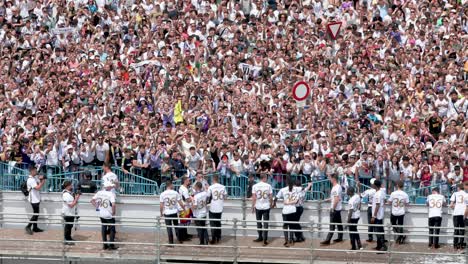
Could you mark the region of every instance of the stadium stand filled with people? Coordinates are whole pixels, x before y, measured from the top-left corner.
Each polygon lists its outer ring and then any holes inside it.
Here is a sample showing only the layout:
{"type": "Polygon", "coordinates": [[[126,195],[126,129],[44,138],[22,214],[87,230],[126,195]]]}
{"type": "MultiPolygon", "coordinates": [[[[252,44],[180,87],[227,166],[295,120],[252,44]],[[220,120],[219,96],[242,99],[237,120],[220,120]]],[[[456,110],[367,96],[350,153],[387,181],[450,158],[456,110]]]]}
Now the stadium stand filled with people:
{"type": "MultiPolygon", "coordinates": [[[[161,185],[168,180],[217,174],[226,185],[236,185],[237,178],[248,177],[250,189],[262,173],[270,174],[269,182],[277,189],[285,186],[288,175],[299,175],[308,182],[326,180],[329,175],[338,175],[342,185],[349,180],[369,186],[371,178],[379,179],[389,195],[396,187],[396,183],[401,179],[407,192],[437,185],[448,196],[458,184],[468,180],[467,92],[468,66],[466,45],[468,26],[466,1],[392,0],[345,1],[331,0],[87,0],[0,0],[0,161],[20,169],[34,163],[40,171],[53,175],[77,171],[86,166],[101,166],[106,162],[128,174],[134,173],[161,185]],[[300,110],[290,92],[297,81],[306,81],[312,92],[300,110]],[[335,41],[327,28],[330,22],[342,22],[335,41]]],[[[428,189],[418,195],[425,196],[431,193],[428,189]]]]}

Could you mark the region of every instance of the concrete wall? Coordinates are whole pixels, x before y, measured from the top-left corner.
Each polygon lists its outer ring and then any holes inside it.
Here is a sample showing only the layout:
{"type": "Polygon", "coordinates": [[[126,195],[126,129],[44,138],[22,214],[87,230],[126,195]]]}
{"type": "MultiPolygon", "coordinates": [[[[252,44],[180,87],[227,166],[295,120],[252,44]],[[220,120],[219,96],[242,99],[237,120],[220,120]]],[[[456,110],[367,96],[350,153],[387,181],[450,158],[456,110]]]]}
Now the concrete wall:
{"type": "MultiPolygon", "coordinates": [[[[156,219],[159,215],[159,196],[119,196],[117,206],[117,216],[121,217],[122,231],[141,232],[148,231],[156,226],[156,219]],[[128,225],[132,223],[140,225],[145,228],[135,228],[128,225]]],[[[28,215],[14,215],[17,214],[30,214],[32,210],[23,194],[19,192],[0,192],[0,220],[4,219],[0,224],[4,228],[20,228],[26,225],[23,222],[28,220],[28,215]]],[[[39,220],[48,223],[44,227],[48,229],[61,229],[60,219],[62,204],[61,193],[43,193],[40,214],[57,216],[41,216],[39,220]]],[[[225,204],[223,219],[231,220],[235,218],[247,221],[246,225],[251,229],[255,229],[255,215],[251,213],[251,200],[227,200],[225,204]]],[[[80,228],[85,229],[96,229],[99,222],[95,209],[89,202],[92,196],[84,193],[79,202],[80,228]]],[[[306,203],[301,222],[328,223],[329,219],[328,213],[329,203],[319,203],[314,201],[306,203]]],[[[427,216],[427,207],[419,205],[411,205],[408,209],[405,219],[405,225],[423,227],[427,227],[428,223],[427,216]]],[[[427,228],[406,230],[414,235],[409,237],[408,240],[427,243],[427,228]]],[[[272,209],[270,220],[282,222],[281,208],[272,209]]],[[[452,227],[452,218],[445,208],[442,227],[452,227]]],[[[360,223],[367,223],[366,206],[363,204],[360,223]]],[[[256,232],[252,230],[242,230],[241,235],[254,236],[256,232]]],[[[389,212],[390,206],[386,206],[387,213],[385,223],[390,224],[389,212]]],[[[453,229],[441,230],[441,235],[448,234],[453,234],[453,229]]],[[[282,232],[271,232],[271,236],[282,236],[282,232]]],[[[361,233],[361,239],[367,239],[367,235],[361,233]]],[[[324,226],[322,230],[327,231],[329,226],[324,226]]],[[[368,227],[358,227],[363,231],[368,227]]],[[[447,238],[442,238],[441,242],[446,242],[447,238]]],[[[346,216],[342,211],[343,221],[346,216]]],[[[272,226],[282,226],[279,223],[272,226]]],[[[324,232],[319,237],[325,237],[324,232]]],[[[230,234],[229,230],[223,231],[230,234]]],[[[195,233],[195,229],[190,232],[195,233]]],[[[453,241],[450,237],[449,242],[453,241]]]]}

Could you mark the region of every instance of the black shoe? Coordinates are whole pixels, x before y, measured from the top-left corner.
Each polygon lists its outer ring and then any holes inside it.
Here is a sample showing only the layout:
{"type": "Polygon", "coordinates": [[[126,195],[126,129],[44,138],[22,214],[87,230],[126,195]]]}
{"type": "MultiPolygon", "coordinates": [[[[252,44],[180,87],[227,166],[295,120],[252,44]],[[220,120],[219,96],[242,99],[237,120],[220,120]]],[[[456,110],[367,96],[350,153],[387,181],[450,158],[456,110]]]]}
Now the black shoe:
{"type": "Polygon", "coordinates": [[[26,226],[28,227],[25,227],[25,232],[30,235],[33,235],[33,232],[30,227],[26,226]]]}
{"type": "Polygon", "coordinates": [[[439,249],[440,247],[440,245],[435,245],[434,247],[435,249],[439,249]]]}
{"type": "Polygon", "coordinates": [[[387,246],[383,246],[380,250],[381,251],[387,251],[387,249],[388,251],[387,246]]]}
{"type": "Polygon", "coordinates": [[[103,246],[103,250],[108,250],[109,248],[110,247],[106,244],[104,245],[103,246]]]}
{"type": "Polygon", "coordinates": [[[366,240],[366,242],[371,243],[373,242],[373,239],[370,239],[366,240]]]}
{"type": "Polygon", "coordinates": [[[114,245],[110,245],[108,248],[108,250],[116,250],[120,247],[118,247],[114,245]]]}
{"type": "Polygon", "coordinates": [[[264,242],[263,240],[263,246],[267,246],[269,243],[269,242],[265,240],[264,242]]]}
{"type": "Polygon", "coordinates": [[[400,244],[404,244],[406,239],[406,236],[401,236],[400,239],[400,244]]]}
{"type": "Polygon", "coordinates": [[[36,233],[44,232],[45,231],[39,228],[34,229],[32,231],[36,233]]]}
{"type": "Polygon", "coordinates": [[[253,242],[263,242],[263,238],[256,238],[258,239],[253,240],[253,242]]]}
{"type": "Polygon", "coordinates": [[[354,251],[358,249],[353,247],[349,250],[351,250],[354,251]]]}
{"type": "Polygon", "coordinates": [[[189,234],[188,233],[186,238],[191,240],[193,237],[193,235],[189,234]]]}
{"type": "Polygon", "coordinates": [[[330,241],[329,240],[326,240],[319,243],[322,245],[330,245],[330,241]]]}
{"type": "Polygon", "coordinates": [[[74,242],[70,242],[68,241],[63,244],[70,246],[72,246],[76,244],[74,242]]]}
{"type": "Polygon", "coordinates": [[[379,251],[383,248],[379,247],[376,247],[372,249],[379,251]]]}
{"type": "Polygon", "coordinates": [[[209,241],[209,244],[213,245],[217,243],[216,240],[213,240],[209,241]]]}
{"type": "Polygon", "coordinates": [[[286,247],[289,247],[290,246],[288,242],[289,241],[285,241],[283,245],[286,247]]]}
{"type": "Polygon", "coordinates": [[[431,249],[433,245],[432,244],[428,244],[428,248],[431,249]]]}
{"type": "Polygon", "coordinates": [[[335,243],[343,242],[343,239],[341,238],[339,238],[332,241],[335,243]]]}

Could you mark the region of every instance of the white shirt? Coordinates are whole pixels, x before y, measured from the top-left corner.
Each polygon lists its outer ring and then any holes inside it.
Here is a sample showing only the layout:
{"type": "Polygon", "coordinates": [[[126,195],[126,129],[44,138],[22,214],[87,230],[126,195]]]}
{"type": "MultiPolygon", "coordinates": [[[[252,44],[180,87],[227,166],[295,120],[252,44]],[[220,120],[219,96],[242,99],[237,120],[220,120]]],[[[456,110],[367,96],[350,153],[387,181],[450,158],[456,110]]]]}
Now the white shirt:
{"type": "Polygon", "coordinates": [[[40,195],[40,191],[35,189],[35,187],[39,184],[39,180],[37,176],[33,177],[30,175],[27,181],[27,188],[29,191],[28,201],[31,203],[40,203],[41,198],[40,195]]]}
{"type": "Polygon", "coordinates": [[[270,209],[271,206],[270,201],[270,196],[273,192],[272,193],[272,188],[270,184],[263,182],[259,182],[252,187],[252,195],[256,195],[256,201],[255,208],[258,210],[266,210],[270,209]]]}
{"type": "Polygon", "coordinates": [[[372,188],[371,188],[369,189],[368,189],[363,193],[361,195],[362,198],[368,197],[368,205],[371,206],[372,206],[374,197],[376,192],[376,190],[372,188]]]}
{"type": "Polygon", "coordinates": [[[306,197],[306,193],[302,187],[296,186],[294,187],[293,188],[294,192],[295,192],[298,199],[297,204],[296,202],[296,207],[300,207],[304,205],[305,197],[306,197]]]}
{"type": "Polygon", "coordinates": [[[392,208],[391,211],[392,215],[396,216],[400,216],[405,214],[405,207],[409,202],[409,197],[404,191],[398,190],[391,193],[389,200],[392,204],[392,208]]]}
{"type": "Polygon", "coordinates": [[[381,189],[375,193],[372,206],[373,208],[372,216],[373,216],[377,219],[382,220],[384,217],[385,199],[386,196],[384,191],[381,189]],[[379,208],[378,212],[375,212],[375,209],[377,204],[380,204],[380,208],[379,208]]]}
{"type": "Polygon", "coordinates": [[[190,196],[189,191],[187,187],[183,185],[182,184],[179,188],[179,193],[181,196],[185,204],[186,202],[187,204],[186,200],[190,198],[190,196]]]}
{"type": "Polygon", "coordinates": [[[163,214],[165,215],[169,215],[176,214],[178,211],[178,204],[182,199],[181,195],[175,191],[173,190],[165,190],[160,196],[160,203],[164,204],[163,214]]]}
{"type": "Polygon", "coordinates": [[[106,156],[106,154],[109,150],[109,145],[106,143],[101,144],[103,145],[96,144],[95,153],[96,151],[96,158],[100,161],[104,161],[106,156]]]}
{"type": "Polygon", "coordinates": [[[289,191],[289,187],[284,187],[277,193],[276,198],[285,200],[284,201],[283,210],[282,209],[282,214],[290,214],[296,212],[296,208],[295,202],[297,202],[298,197],[296,196],[297,192],[296,192],[293,187],[292,191],[289,191]],[[288,203],[293,203],[294,201],[294,204],[290,204],[288,203]]]}
{"type": "Polygon", "coordinates": [[[354,219],[359,219],[360,217],[361,199],[359,195],[357,194],[356,194],[350,198],[348,202],[348,206],[347,210],[350,211],[351,209],[352,213],[351,218],[354,219]]]}
{"type": "Polygon", "coordinates": [[[96,211],[98,211],[99,217],[106,219],[111,219],[113,218],[112,213],[112,206],[115,202],[115,195],[113,192],[105,190],[100,190],[102,191],[99,191],[94,195],[93,200],[95,200],[97,206],[96,211]]]}
{"type": "Polygon", "coordinates": [[[207,215],[207,192],[203,191],[196,194],[195,195],[193,201],[193,216],[196,218],[205,218],[207,215]]]}
{"type": "Polygon", "coordinates": [[[442,195],[438,194],[432,194],[427,197],[427,203],[429,207],[429,218],[434,217],[441,217],[442,215],[442,209],[445,199],[446,198],[442,195]]]}
{"type": "Polygon", "coordinates": [[[210,209],[209,211],[213,213],[221,213],[223,212],[224,200],[227,195],[226,191],[225,186],[222,185],[218,183],[215,183],[208,188],[208,191],[207,196],[212,198],[211,199],[210,209]]]}
{"type": "Polygon", "coordinates": [[[46,165],[51,166],[58,166],[58,153],[55,146],[53,146],[51,151],[49,151],[46,155],[46,165]]]}
{"type": "Polygon", "coordinates": [[[342,189],[340,185],[338,184],[337,184],[332,188],[331,193],[331,209],[333,209],[334,198],[337,197],[338,197],[339,200],[334,210],[338,211],[342,210],[342,198],[341,200],[342,194],[342,189]]]}
{"type": "MultiPolygon", "coordinates": [[[[105,182],[109,182],[115,185],[115,184],[119,182],[117,175],[112,172],[107,172],[102,178],[102,186],[103,186],[107,183],[105,182]]],[[[115,193],[115,188],[113,188],[112,191],[113,192],[115,193]]]]}
{"type": "Polygon", "coordinates": [[[73,216],[77,215],[75,213],[76,211],[74,207],[72,209],[69,205],[74,201],[74,198],[72,194],[68,191],[64,191],[62,195],[63,205],[62,210],[62,214],[65,216],[73,216]]]}
{"type": "Polygon", "coordinates": [[[451,202],[455,202],[455,207],[452,214],[455,216],[460,215],[464,215],[466,206],[466,200],[468,200],[468,194],[463,190],[453,193],[450,199],[451,202]]]}

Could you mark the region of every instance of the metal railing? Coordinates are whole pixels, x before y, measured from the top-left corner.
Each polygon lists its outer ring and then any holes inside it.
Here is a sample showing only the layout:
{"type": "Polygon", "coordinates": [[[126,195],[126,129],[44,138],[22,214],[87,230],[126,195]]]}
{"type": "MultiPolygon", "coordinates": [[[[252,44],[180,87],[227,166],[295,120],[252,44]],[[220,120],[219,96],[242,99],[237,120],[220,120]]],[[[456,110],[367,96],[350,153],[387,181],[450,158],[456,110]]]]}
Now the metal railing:
{"type": "MultiPolygon", "coordinates": [[[[162,193],[166,188],[164,180],[159,187],[155,180],[147,178],[143,169],[137,168],[132,168],[127,174],[119,167],[112,167],[112,171],[117,175],[121,183],[120,193],[132,195],[157,195],[162,193]]],[[[56,192],[61,191],[61,186],[64,180],[71,180],[75,187],[85,174],[92,174],[93,180],[99,188],[101,183],[100,178],[102,174],[102,167],[89,166],[83,167],[74,167],[75,171],[63,172],[59,166],[43,166],[40,172],[48,176],[48,183],[44,186],[42,191],[47,192],[56,192]]],[[[220,183],[225,185],[230,196],[236,198],[249,197],[248,189],[258,181],[260,174],[243,174],[237,175],[233,174],[223,175],[217,172],[215,173],[204,174],[204,177],[210,184],[214,175],[220,176],[220,183]]],[[[19,191],[21,183],[24,181],[29,173],[25,164],[17,163],[0,163],[0,190],[19,191]]],[[[321,180],[314,178],[311,190],[306,197],[307,200],[319,200],[329,198],[330,191],[332,186],[328,179],[321,180]]],[[[442,184],[436,184],[430,186],[418,188],[411,188],[408,192],[411,203],[422,204],[426,203],[424,197],[431,193],[433,187],[439,187],[440,190],[447,190],[443,193],[448,198],[450,188],[442,184]]],[[[274,195],[282,188],[286,186],[286,178],[289,177],[300,180],[304,188],[310,180],[309,176],[301,175],[271,174],[269,178],[269,182],[273,187],[274,195]]],[[[163,174],[163,179],[169,179],[176,175],[179,179],[173,181],[176,191],[180,185],[180,177],[187,174],[184,169],[183,171],[169,171],[163,174]]],[[[357,183],[353,177],[347,177],[348,186],[357,187],[357,183]]],[[[372,187],[361,184],[360,191],[363,192],[372,187]]],[[[346,194],[343,199],[347,201],[346,194]]]]}
{"type": "MultiPolygon", "coordinates": [[[[118,255],[111,255],[118,260],[139,260],[143,259],[160,263],[164,260],[172,260],[187,261],[191,258],[203,261],[215,261],[221,257],[223,262],[227,261],[237,263],[261,256],[264,262],[269,260],[268,254],[277,251],[288,251],[279,258],[277,254],[270,257],[290,263],[301,262],[313,263],[323,258],[339,262],[356,261],[364,255],[373,256],[377,251],[366,248],[356,251],[337,248],[330,246],[325,247],[317,246],[317,242],[322,236],[321,234],[330,232],[321,226],[328,226],[330,223],[270,221],[260,221],[271,224],[269,229],[257,229],[255,220],[223,219],[167,218],[115,217],[117,223],[105,225],[119,227],[127,227],[144,230],[140,238],[146,240],[142,242],[124,241],[120,239],[112,244],[123,247],[118,255]],[[220,229],[228,239],[223,239],[223,243],[215,245],[202,245],[187,243],[168,244],[164,238],[167,228],[185,228],[189,230],[198,229],[210,230],[214,228],[220,229]],[[288,232],[301,232],[310,240],[307,245],[286,247],[271,245],[266,247],[248,243],[243,239],[246,233],[252,233],[257,231],[266,231],[279,233],[288,232]],[[165,220],[192,220],[204,221],[207,226],[196,226],[166,225],[165,220]],[[277,227],[285,224],[302,224],[302,230],[277,227]],[[212,221],[221,221],[223,227],[211,227],[206,223],[212,221]],[[192,249],[191,251],[174,251],[178,254],[168,252],[171,248],[192,249]],[[345,258],[337,253],[356,252],[359,255],[347,255],[345,258]],[[221,255],[206,254],[203,252],[217,252],[221,255]],[[153,236],[147,232],[148,228],[151,228],[153,236]],[[199,250],[204,248],[212,248],[208,251],[199,250]],[[324,252],[337,254],[321,254],[324,252]],[[147,252],[149,246],[151,251],[147,252]]],[[[91,258],[107,258],[101,251],[94,256],[81,255],[80,251],[71,251],[64,239],[25,239],[0,236],[0,243],[10,244],[0,249],[0,259],[46,259],[67,262],[71,260],[85,260],[91,258]],[[35,243],[47,243],[44,245],[32,246],[25,252],[20,249],[16,249],[22,256],[16,256],[13,248],[16,242],[31,245],[35,243]],[[40,258],[36,251],[43,251],[40,258]],[[9,251],[8,255],[3,251],[9,251]]],[[[453,257],[460,263],[461,259],[468,260],[468,246],[465,250],[464,256],[459,252],[428,252],[427,250],[409,251],[408,247],[398,248],[394,246],[396,236],[400,235],[428,237],[428,226],[413,226],[409,225],[399,226],[407,230],[403,233],[394,233],[392,224],[382,225],[384,232],[366,232],[367,227],[380,225],[336,223],[334,225],[344,225],[345,231],[334,231],[334,233],[349,234],[346,228],[353,225],[359,227],[359,235],[384,235],[388,242],[388,249],[384,252],[379,251],[383,256],[374,263],[401,263],[399,256],[432,256],[442,254],[446,257],[453,257]]],[[[73,222],[65,222],[61,215],[39,214],[40,219],[47,218],[49,222],[38,221],[38,224],[54,224],[63,227],[67,224],[77,224],[73,222]]],[[[96,222],[96,216],[81,216],[79,226],[96,229],[103,224],[96,222]]],[[[28,214],[14,214],[18,219],[8,220],[0,219],[0,224],[25,224],[30,222],[24,219],[28,214]]],[[[78,248],[85,244],[98,247],[104,245],[103,241],[75,240],[78,248]]],[[[455,235],[447,233],[439,234],[438,238],[447,237],[451,238],[455,235]]],[[[438,227],[442,230],[451,231],[455,229],[450,227],[438,227]]],[[[465,235],[460,237],[468,239],[468,230],[466,230],[465,235]]]]}

